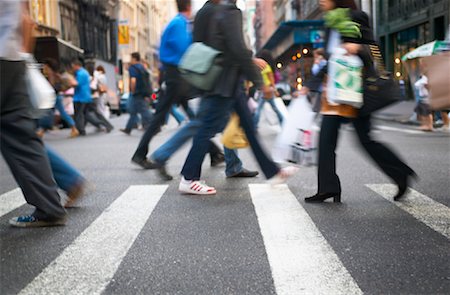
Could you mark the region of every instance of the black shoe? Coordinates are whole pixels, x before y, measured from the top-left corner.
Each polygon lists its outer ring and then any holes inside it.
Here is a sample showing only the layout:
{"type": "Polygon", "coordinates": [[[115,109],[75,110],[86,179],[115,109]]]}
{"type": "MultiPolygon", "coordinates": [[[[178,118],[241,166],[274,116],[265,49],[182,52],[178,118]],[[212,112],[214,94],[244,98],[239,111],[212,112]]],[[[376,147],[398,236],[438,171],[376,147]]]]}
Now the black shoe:
{"type": "Polygon", "coordinates": [[[131,131],[126,129],[120,129],[120,131],[128,135],[132,134],[131,133],[131,131]]]}
{"type": "Polygon", "coordinates": [[[132,163],[134,163],[138,165],[144,169],[155,169],[160,168],[160,165],[159,165],[148,160],[144,158],[145,159],[142,159],[132,158],[132,163]]]}
{"type": "Polygon", "coordinates": [[[416,179],[419,177],[417,175],[412,169],[405,177],[403,180],[398,183],[397,182],[398,189],[398,193],[393,197],[394,201],[398,201],[402,199],[404,197],[410,182],[411,178],[416,179]]]}
{"type": "Polygon", "coordinates": [[[342,202],[341,201],[341,194],[339,193],[319,193],[315,195],[310,197],[304,198],[305,202],[310,203],[320,203],[325,201],[326,199],[333,198],[333,202],[338,203],[342,202]]]}
{"type": "Polygon", "coordinates": [[[229,176],[226,177],[229,178],[246,178],[255,177],[260,173],[257,171],[251,171],[244,168],[239,172],[229,176]]]}
{"type": "Polygon", "coordinates": [[[157,169],[162,179],[167,180],[165,181],[169,181],[173,179],[173,176],[168,173],[166,169],[165,165],[160,165],[159,169],[158,167],[157,169]]]}
{"type": "Polygon", "coordinates": [[[114,128],[113,126],[110,126],[106,127],[106,133],[110,133],[114,128]]]}
{"type": "Polygon", "coordinates": [[[211,167],[215,167],[225,162],[225,158],[223,153],[219,153],[212,156],[211,157],[211,167]]]}

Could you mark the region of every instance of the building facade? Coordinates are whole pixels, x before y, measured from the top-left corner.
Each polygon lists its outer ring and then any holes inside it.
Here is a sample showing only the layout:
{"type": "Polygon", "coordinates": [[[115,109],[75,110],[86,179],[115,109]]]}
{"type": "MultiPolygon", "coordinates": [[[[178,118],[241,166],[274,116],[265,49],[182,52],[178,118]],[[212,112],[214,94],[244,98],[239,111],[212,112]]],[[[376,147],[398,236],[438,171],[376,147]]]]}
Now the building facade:
{"type": "Polygon", "coordinates": [[[259,0],[256,4],[256,13],[254,22],[255,34],[255,39],[256,49],[258,50],[264,46],[264,45],[275,31],[277,26],[275,15],[275,5],[274,7],[275,0],[259,0]]]}

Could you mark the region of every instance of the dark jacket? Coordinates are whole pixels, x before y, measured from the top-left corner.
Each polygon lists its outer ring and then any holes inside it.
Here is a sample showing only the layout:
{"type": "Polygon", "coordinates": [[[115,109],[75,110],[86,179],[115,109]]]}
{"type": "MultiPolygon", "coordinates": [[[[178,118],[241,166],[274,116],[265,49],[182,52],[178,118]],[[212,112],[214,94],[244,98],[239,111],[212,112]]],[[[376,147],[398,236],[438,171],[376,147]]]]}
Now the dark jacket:
{"type": "Polygon", "coordinates": [[[209,0],[198,12],[195,18],[193,36],[194,42],[201,42],[222,52],[223,62],[222,61],[223,71],[215,86],[214,90],[207,94],[218,95],[226,97],[232,97],[238,82],[240,75],[243,74],[247,80],[251,81],[258,87],[262,85],[262,78],[259,71],[252,61],[252,52],[246,46],[243,34],[242,25],[242,12],[233,4],[221,5],[211,3],[209,0]]]}
{"type": "MultiPolygon", "coordinates": [[[[376,43],[373,36],[372,30],[370,27],[369,18],[367,14],[361,11],[353,10],[350,15],[352,20],[360,24],[361,38],[356,38],[342,37],[341,39],[342,43],[355,43],[365,45],[358,55],[362,60],[364,64],[364,76],[373,75],[374,68],[373,67],[373,61],[370,53],[370,49],[366,45],[374,44],[376,43]]],[[[311,91],[318,91],[323,82],[324,78],[327,73],[327,69],[326,65],[321,71],[314,76],[309,79],[305,84],[311,91]]],[[[326,30],[324,47],[325,57],[327,59],[329,58],[328,45],[331,29],[327,28],[326,30]]]]}

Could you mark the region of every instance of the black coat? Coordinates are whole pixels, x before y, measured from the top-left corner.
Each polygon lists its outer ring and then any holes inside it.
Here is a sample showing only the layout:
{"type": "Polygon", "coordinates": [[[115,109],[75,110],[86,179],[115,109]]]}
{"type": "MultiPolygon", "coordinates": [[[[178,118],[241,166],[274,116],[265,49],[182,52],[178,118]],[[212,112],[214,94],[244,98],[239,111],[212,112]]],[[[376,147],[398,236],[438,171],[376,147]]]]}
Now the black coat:
{"type": "MultiPolygon", "coordinates": [[[[364,76],[370,76],[374,75],[375,70],[373,66],[373,60],[368,45],[376,44],[374,39],[372,30],[370,27],[369,19],[368,15],[364,12],[356,10],[352,10],[350,14],[352,20],[360,25],[361,37],[357,38],[341,37],[342,43],[355,43],[364,45],[358,55],[362,60],[364,65],[363,72],[364,76]]],[[[321,71],[314,76],[309,79],[305,84],[311,91],[318,91],[323,81],[328,69],[326,65],[321,71]]],[[[326,30],[324,47],[325,57],[327,60],[329,57],[328,50],[327,52],[331,28],[327,28],[326,30]]]]}
{"type": "Polygon", "coordinates": [[[214,89],[208,94],[219,95],[226,97],[232,97],[241,74],[248,80],[252,81],[258,87],[262,85],[262,78],[260,72],[253,62],[252,57],[252,51],[247,48],[243,35],[242,18],[242,13],[236,6],[231,4],[225,5],[214,4],[208,1],[197,13],[194,23],[193,38],[194,42],[201,42],[222,52],[223,60],[222,64],[223,68],[223,72],[218,80],[214,89]]]}

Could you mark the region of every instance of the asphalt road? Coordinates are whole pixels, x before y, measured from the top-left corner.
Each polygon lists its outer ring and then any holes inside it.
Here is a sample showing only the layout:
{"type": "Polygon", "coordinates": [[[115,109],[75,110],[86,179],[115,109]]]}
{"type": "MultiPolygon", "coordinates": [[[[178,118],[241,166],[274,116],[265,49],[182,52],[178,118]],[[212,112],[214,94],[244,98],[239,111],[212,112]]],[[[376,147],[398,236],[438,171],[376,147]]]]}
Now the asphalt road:
{"type": "MultiPolygon", "coordinates": [[[[207,157],[203,167],[203,175],[208,184],[216,187],[218,194],[212,197],[185,196],[178,193],[179,173],[190,146],[186,145],[168,162],[168,169],[176,178],[169,182],[162,181],[156,171],[143,171],[130,163],[130,158],[143,132],[135,130],[130,137],[118,131],[128,116],[111,119],[116,128],[111,134],[98,133],[91,129],[86,137],[67,140],[68,130],[47,133],[45,141],[81,171],[94,187],[77,207],[69,210],[69,221],[65,227],[32,229],[16,229],[8,226],[8,218],[31,211],[27,204],[3,214],[0,218],[1,257],[0,294],[307,294],[450,294],[450,132],[420,133],[407,126],[384,122],[380,123],[374,135],[388,143],[415,169],[421,180],[412,184],[412,190],[401,204],[393,204],[391,183],[360,150],[353,131],[346,127],[342,129],[338,152],[338,171],[343,187],[342,204],[305,204],[303,198],[316,192],[316,167],[304,167],[284,186],[268,187],[263,176],[250,179],[225,179],[224,167],[211,168],[207,157]]],[[[0,209],[17,187],[4,161],[0,158],[0,209]]],[[[279,130],[263,122],[259,132],[268,150],[279,130]]],[[[151,143],[152,151],[162,143],[177,129],[172,121],[151,143]]],[[[259,169],[248,149],[239,152],[246,168],[259,169]]]]}

